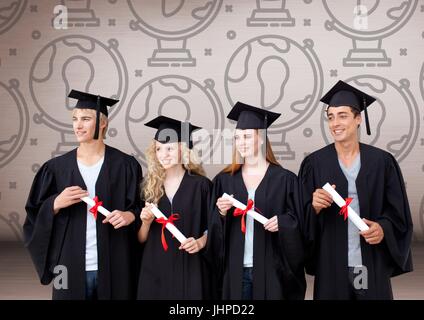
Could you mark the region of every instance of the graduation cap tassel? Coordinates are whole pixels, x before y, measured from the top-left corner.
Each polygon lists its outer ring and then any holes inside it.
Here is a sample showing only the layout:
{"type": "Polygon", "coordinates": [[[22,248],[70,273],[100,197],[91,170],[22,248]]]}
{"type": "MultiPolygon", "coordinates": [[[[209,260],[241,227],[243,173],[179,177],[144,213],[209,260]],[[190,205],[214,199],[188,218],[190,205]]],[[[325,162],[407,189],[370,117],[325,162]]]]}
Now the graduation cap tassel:
{"type": "Polygon", "coordinates": [[[99,95],[97,97],[96,117],[96,124],[95,129],[94,138],[96,141],[99,137],[99,133],[100,117],[100,99],[101,99],[99,95]]]}
{"type": "Polygon", "coordinates": [[[369,120],[368,115],[366,101],[365,97],[363,98],[364,110],[365,119],[366,129],[367,135],[371,135],[369,120]]]}
{"type": "Polygon", "coordinates": [[[268,125],[267,122],[268,118],[267,114],[265,114],[264,119],[264,145],[263,143],[264,148],[263,150],[263,154],[266,155],[266,151],[267,135],[267,129],[268,125]]]}

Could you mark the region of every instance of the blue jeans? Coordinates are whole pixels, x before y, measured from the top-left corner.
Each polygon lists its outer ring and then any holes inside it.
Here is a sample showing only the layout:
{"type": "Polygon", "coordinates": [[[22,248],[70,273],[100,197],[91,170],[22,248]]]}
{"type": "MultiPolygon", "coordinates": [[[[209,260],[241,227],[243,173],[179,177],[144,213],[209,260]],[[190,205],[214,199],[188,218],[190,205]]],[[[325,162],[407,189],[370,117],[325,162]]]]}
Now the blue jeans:
{"type": "Polygon", "coordinates": [[[86,271],[86,300],[97,300],[97,270],[93,270],[95,271],[86,271]]]}
{"type": "Polygon", "coordinates": [[[251,267],[244,267],[243,269],[242,288],[242,300],[253,300],[253,268],[251,267]]]}

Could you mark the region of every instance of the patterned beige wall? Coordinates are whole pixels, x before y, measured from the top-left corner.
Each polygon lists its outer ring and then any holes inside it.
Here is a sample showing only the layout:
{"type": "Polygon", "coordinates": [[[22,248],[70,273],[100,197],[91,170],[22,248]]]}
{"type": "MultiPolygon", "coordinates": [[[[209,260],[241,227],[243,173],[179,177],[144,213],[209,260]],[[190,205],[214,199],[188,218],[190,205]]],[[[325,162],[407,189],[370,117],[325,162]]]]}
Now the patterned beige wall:
{"type": "MultiPolygon", "coordinates": [[[[420,128],[423,122],[424,72],[424,0],[397,1],[393,0],[257,0],[92,0],[0,0],[0,240],[22,240],[21,226],[25,218],[24,205],[35,172],[46,160],[72,149],[75,145],[70,125],[70,107],[74,103],[66,99],[67,92],[72,88],[115,97],[121,100],[111,113],[107,142],[137,157],[144,166],[144,151],[153,132],[141,124],[159,114],[185,118],[209,130],[234,127],[225,117],[234,102],[240,100],[284,114],[269,133],[274,149],[283,165],[296,172],[304,155],[330,142],[319,97],[340,78],[378,97],[378,101],[369,109],[373,136],[361,135],[361,140],[391,152],[399,162],[405,178],[415,226],[415,240],[424,239],[424,138],[420,128]]],[[[207,165],[208,174],[211,178],[223,165],[207,165]]]]}

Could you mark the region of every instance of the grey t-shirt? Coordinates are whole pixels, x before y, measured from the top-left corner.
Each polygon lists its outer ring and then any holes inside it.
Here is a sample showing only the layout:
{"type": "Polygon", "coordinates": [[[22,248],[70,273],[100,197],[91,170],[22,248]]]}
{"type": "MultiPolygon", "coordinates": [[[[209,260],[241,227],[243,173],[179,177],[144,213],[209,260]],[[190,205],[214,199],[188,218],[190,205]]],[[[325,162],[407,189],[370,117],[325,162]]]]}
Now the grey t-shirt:
{"type": "MultiPolygon", "coordinates": [[[[360,211],[358,195],[356,187],[356,179],[361,166],[360,157],[359,153],[350,168],[346,168],[343,164],[339,158],[339,164],[345,176],[348,181],[348,197],[353,199],[350,205],[352,209],[354,209],[360,216],[360,211]]],[[[362,260],[359,230],[348,218],[348,266],[353,267],[362,265],[362,260]]]]}

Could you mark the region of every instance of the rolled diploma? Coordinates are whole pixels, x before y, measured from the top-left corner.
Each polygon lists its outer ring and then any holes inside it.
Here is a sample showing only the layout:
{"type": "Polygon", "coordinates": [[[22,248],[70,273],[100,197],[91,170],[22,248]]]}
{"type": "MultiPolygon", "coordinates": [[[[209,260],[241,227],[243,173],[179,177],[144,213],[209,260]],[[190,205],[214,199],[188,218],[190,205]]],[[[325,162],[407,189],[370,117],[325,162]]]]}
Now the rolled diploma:
{"type": "MultiPolygon", "coordinates": [[[[268,219],[262,215],[253,210],[250,210],[246,213],[254,219],[263,224],[265,224],[270,219],[268,219]]],[[[232,197],[226,193],[225,193],[221,196],[231,201],[232,201],[233,206],[242,210],[244,210],[246,209],[246,205],[245,205],[232,197]]]]}
{"type": "MultiPolygon", "coordinates": [[[[348,207],[348,219],[355,224],[355,225],[360,231],[364,231],[369,229],[369,228],[356,212],[349,206],[348,207]]],[[[332,197],[335,202],[339,207],[343,207],[344,206],[346,202],[345,201],[329,183],[326,183],[323,187],[323,189],[327,191],[332,197]]]]}
{"type": "MultiPolygon", "coordinates": [[[[188,239],[173,225],[174,224],[168,223],[166,224],[166,228],[170,231],[172,235],[176,237],[180,243],[182,243],[188,239]]],[[[151,209],[152,213],[154,214],[156,218],[162,218],[167,219],[167,218],[156,206],[152,204],[151,209]]]]}
{"type": "MultiPolygon", "coordinates": [[[[95,206],[95,201],[92,199],[88,197],[84,197],[80,199],[92,207],[95,206]]],[[[99,206],[98,208],[98,212],[102,213],[105,216],[107,216],[112,213],[103,207],[103,206],[99,206]]]]}

